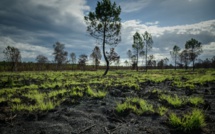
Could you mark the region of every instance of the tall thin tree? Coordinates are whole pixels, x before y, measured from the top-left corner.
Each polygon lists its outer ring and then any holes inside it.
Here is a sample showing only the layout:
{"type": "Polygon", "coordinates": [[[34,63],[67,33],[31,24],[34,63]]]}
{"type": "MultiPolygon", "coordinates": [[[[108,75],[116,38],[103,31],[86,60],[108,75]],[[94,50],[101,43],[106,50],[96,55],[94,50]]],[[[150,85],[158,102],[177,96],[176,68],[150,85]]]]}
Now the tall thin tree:
{"type": "Polygon", "coordinates": [[[73,51],[70,55],[71,60],[72,64],[72,70],[74,70],[74,66],[76,62],[76,55],[73,51]]]}
{"type": "Polygon", "coordinates": [[[133,43],[132,48],[134,49],[137,59],[137,64],[136,69],[138,72],[138,64],[139,54],[141,50],[142,50],[144,46],[143,41],[141,36],[137,31],[133,36],[133,43]]]}
{"type": "Polygon", "coordinates": [[[176,45],[174,46],[172,51],[170,51],[170,54],[173,59],[175,63],[175,71],[176,69],[176,64],[179,54],[180,48],[176,45]]]}
{"type": "Polygon", "coordinates": [[[146,61],[145,59],[146,65],[146,72],[147,70],[147,57],[148,51],[152,48],[153,40],[151,34],[146,31],[144,31],[146,32],[142,35],[145,43],[145,53],[146,61]]]}
{"type": "Polygon", "coordinates": [[[190,60],[192,61],[193,66],[193,70],[194,72],[195,61],[198,56],[199,55],[203,52],[202,49],[202,47],[201,42],[200,42],[195,39],[191,38],[191,40],[188,40],[185,45],[185,49],[189,51],[188,52],[190,56],[190,60]]]}
{"type": "Polygon", "coordinates": [[[117,45],[121,40],[121,19],[119,16],[121,12],[121,10],[120,6],[117,6],[115,2],[111,4],[111,0],[102,0],[101,2],[97,2],[97,6],[95,10],[95,12],[89,12],[89,13],[86,17],[85,15],[85,19],[87,26],[87,30],[91,36],[97,39],[102,41],[103,49],[103,55],[106,62],[106,69],[103,75],[104,76],[108,73],[109,67],[109,63],[108,59],[106,55],[105,46],[106,44],[111,45],[117,45]]]}
{"type": "Polygon", "coordinates": [[[95,65],[96,71],[97,69],[99,64],[102,56],[101,53],[101,52],[98,46],[94,46],[96,47],[94,48],[92,54],[90,56],[93,60],[95,65]]]}

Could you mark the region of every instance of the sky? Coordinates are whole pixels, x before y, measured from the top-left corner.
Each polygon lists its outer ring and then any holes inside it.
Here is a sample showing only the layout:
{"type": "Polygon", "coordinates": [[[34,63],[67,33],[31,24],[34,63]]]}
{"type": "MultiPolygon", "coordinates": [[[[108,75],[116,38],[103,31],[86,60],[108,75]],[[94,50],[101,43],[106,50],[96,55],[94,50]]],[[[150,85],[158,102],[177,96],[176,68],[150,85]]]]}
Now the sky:
{"type": "MultiPolygon", "coordinates": [[[[82,54],[87,54],[89,56],[92,52],[93,48],[98,45],[102,51],[102,43],[90,36],[86,31],[87,26],[84,20],[84,16],[88,14],[90,11],[94,11],[97,4],[97,0],[0,0],[0,61],[6,60],[2,51],[8,46],[13,46],[19,49],[21,53],[22,61],[29,62],[36,62],[36,56],[41,55],[47,56],[50,61],[54,61],[53,51],[54,52],[53,46],[57,41],[65,45],[65,49],[69,54],[73,52],[75,53],[77,58],[82,54]]],[[[149,55],[153,54],[157,61],[164,58],[169,58],[171,63],[170,51],[172,50],[174,45],[178,45],[182,49],[184,49],[185,43],[192,38],[197,40],[202,43],[203,53],[197,58],[205,59],[215,57],[215,1],[213,0],[115,0],[116,4],[120,6],[122,10],[120,15],[122,27],[121,32],[122,41],[116,46],[107,46],[105,50],[109,51],[110,47],[115,47],[116,52],[120,55],[120,61],[122,65],[128,58],[127,53],[128,50],[132,50],[133,36],[136,31],[142,34],[146,31],[152,34],[153,42],[153,48],[149,51],[149,55]]],[[[102,57],[102,64],[104,64],[104,60],[102,57]]]]}

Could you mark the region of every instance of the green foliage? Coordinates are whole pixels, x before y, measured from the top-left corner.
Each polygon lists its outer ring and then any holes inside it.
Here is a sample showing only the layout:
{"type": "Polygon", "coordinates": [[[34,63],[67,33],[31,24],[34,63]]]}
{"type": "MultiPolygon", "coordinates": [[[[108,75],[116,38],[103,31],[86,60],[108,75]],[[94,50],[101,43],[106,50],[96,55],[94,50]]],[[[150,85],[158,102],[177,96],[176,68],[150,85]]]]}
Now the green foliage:
{"type": "Polygon", "coordinates": [[[163,106],[159,106],[158,109],[158,113],[161,117],[162,116],[169,110],[167,108],[163,106]]]}
{"type": "Polygon", "coordinates": [[[174,94],[173,96],[169,95],[162,94],[160,97],[161,100],[166,100],[168,103],[169,104],[175,107],[179,107],[183,105],[184,103],[184,99],[183,99],[179,97],[177,96],[179,95],[174,94]]]}
{"type": "Polygon", "coordinates": [[[148,103],[144,100],[139,98],[126,98],[126,101],[125,102],[121,104],[117,104],[116,111],[119,113],[121,113],[125,111],[126,110],[130,110],[135,113],[139,115],[141,115],[145,113],[146,112],[154,112],[153,105],[152,105],[148,103]]]}
{"type": "Polygon", "coordinates": [[[196,106],[200,104],[203,104],[204,103],[204,99],[201,97],[189,97],[188,100],[190,103],[196,106]]]}
{"type": "Polygon", "coordinates": [[[194,109],[192,112],[185,114],[184,114],[182,118],[178,117],[176,114],[172,113],[171,113],[169,118],[170,124],[180,130],[185,131],[183,132],[187,132],[197,129],[199,129],[205,126],[206,125],[205,120],[205,119],[204,115],[202,111],[198,109],[194,109]]]}
{"type": "Polygon", "coordinates": [[[106,96],[107,92],[99,90],[97,91],[93,90],[90,86],[87,86],[87,88],[86,93],[90,96],[94,98],[102,98],[106,96]]]}

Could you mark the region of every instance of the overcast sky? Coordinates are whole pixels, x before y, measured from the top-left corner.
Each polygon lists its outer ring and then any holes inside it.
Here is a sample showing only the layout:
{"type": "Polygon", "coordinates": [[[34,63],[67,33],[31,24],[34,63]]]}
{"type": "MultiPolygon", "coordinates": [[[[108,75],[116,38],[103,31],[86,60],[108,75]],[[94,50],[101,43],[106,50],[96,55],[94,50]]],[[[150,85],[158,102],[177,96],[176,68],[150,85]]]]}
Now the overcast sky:
{"type": "MultiPolygon", "coordinates": [[[[89,56],[95,46],[102,43],[97,41],[86,32],[86,25],[84,21],[84,16],[90,11],[94,11],[98,0],[0,0],[0,51],[0,61],[4,60],[3,50],[9,45],[16,47],[21,51],[22,61],[30,61],[34,62],[37,55],[41,54],[47,56],[50,61],[53,61],[53,44],[58,41],[64,44],[68,53],[75,52],[77,57],[81,54],[86,54],[89,56]]],[[[203,44],[203,52],[199,58],[203,59],[215,56],[215,0],[115,0],[116,4],[121,6],[122,11],[120,16],[122,21],[122,27],[121,31],[122,41],[116,46],[116,52],[120,55],[122,64],[127,58],[126,52],[133,47],[131,47],[133,42],[132,38],[135,32],[143,33],[147,31],[151,33],[154,41],[153,48],[149,53],[154,55],[157,60],[167,57],[167,58],[171,59],[170,54],[169,54],[175,44],[183,49],[187,40],[194,38],[203,44]]]]}

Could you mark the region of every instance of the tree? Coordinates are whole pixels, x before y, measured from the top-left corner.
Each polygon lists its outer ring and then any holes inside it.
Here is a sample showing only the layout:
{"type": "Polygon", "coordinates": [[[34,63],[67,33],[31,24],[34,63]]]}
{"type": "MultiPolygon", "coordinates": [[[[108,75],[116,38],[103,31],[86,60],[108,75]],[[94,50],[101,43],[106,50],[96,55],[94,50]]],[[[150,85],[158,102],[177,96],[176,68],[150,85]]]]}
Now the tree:
{"type": "Polygon", "coordinates": [[[107,56],[107,58],[110,64],[112,64],[112,62],[117,62],[120,58],[120,56],[116,53],[114,48],[110,48],[110,52],[106,52],[107,56]]]}
{"type": "Polygon", "coordinates": [[[137,59],[137,64],[136,69],[138,72],[138,63],[139,53],[143,48],[144,47],[143,43],[142,38],[138,32],[136,32],[133,36],[133,43],[132,48],[134,49],[137,59]]]}
{"type": "Polygon", "coordinates": [[[12,65],[11,71],[17,71],[17,67],[19,62],[21,62],[21,54],[18,48],[13,47],[9,46],[7,46],[3,52],[5,57],[7,61],[11,63],[12,65]]]}
{"type": "Polygon", "coordinates": [[[98,46],[94,46],[96,47],[94,48],[92,54],[90,56],[93,60],[95,65],[96,71],[98,67],[99,63],[100,65],[101,56],[102,58],[101,52],[98,46]]]}
{"type": "Polygon", "coordinates": [[[46,56],[42,55],[38,55],[36,58],[36,60],[39,66],[39,67],[41,71],[44,64],[49,62],[48,58],[46,56]]]}
{"type": "Polygon", "coordinates": [[[84,70],[85,70],[87,59],[88,61],[88,56],[84,54],[83,54],[79,56],[79,61],[78,62],[80,67],[84,70]]]}
{"type": "Polygon", "coordinates": [[[121,20],[119,16],[121,12],[121,9],[119,5],[118,7],[114,1],[113,5],[110,0],[102,0],[102,2],[97,2],[97,6],[95,10],[95,12],[89,12],[89,13],[86,17],[85,15],[85,19],[87,26],[87,30],[91,36],[97,39],[102,41],[103,47],[103,55],[106,62],[106,69],[103,75],[104,76],[106,75],[109,69],[109,63],[108,59],[106,55],[105,46],[106,44],[111,45],[117,45],[121,40],[121,35],[120,37],[121,31],[120,33],[121,27],[121,20]]]}
{"type": "Polygon", "coordinates": [[[145,50],[146,64],[146,72],[147,70],[147,55],[148,51],[152,48],[153,40],[151,34],[149,34],[146,30],[145,33],[142,35],[145,43],[145,50]]]}
{"type": "Polygon", "coordinates": [[[129,63],[126,59],[124,62],[126,67],[127,65],[128,67],[129,63]]]}
{"type": "Polygon", "coordinates": [[[57,62],[57,68],[59,68],[62,64],[67,62],[67,56],[68,54],[65,50],[64,52],[65,45],[60,43],[61,42],[57,42],[52,46],[54,47],[54,51],[53,55],[55,56],[55,62],[57,62]]]}
{"type": "Polygon", "coordinates": [[[131,64],[131,60],[132,54],[131,50],[129,50],[128,49],[127,54],[129,61],[130,65],[131,64]]]}
{"type": "Polygon", "coordinates": [[[195,61],[198,56],[199,55],[203,52],[201,42],[199,42],[195,39],[191,38],[191,40],[188,40],[185,45],[185,49],[187,49],[190,55],[190,59],[192,62],[193,66],[193,70],[194,72],[194,67],[195,61]]]}
{"type": "Polygon", "coordinates": [[[76,55],[73,51],[70,55],[71,60],[72,64],[72,70],[74,70],[74,65],[76,62],[76,55]]]}
{"type": "Polygon", "coordinates": [[[49,61],[47,57],[43,55],[38,55],[36,58],[37,63],[48,63],[49,61]]]}
{"type": "Polygon", "coordinates": [[[175,71],[176,69],[176,65],[179,54],[180,48],[176,45],[173,47],[173,51],[170,51],[170,54],[173,59],[175,63],[175,71]]]}
{"type": "Polygon", "coordinates": [[[154,55],[149,55],[148,59],[149,58],[150,59],[146,62],[148,62],[147,65],[152,67],[155,66],[156,66],[156,61],[154,59],[154,55]]]}
{"type": "Polygon", "coordinates": [[[182,51],[179,56],[181,63],[183,63],[185,67],[186,70],[188,68],[188,64],[189,64],[191,60],[190,59],[190,55],[188,51],[188,49],[187,51],[186,49],[182,51]]]}
{"type": "Polygon", "coordinates": [[[136,55],[132,55],[131,58],[132,65],[132,69],[136,69],[137,63],[137,59],[136,55]]]}
{"type": "Polygon", "coordinates": [[[143,50],[139,53],[142,58],[142,65],[143,63],[145,54],[145,50],[144,52],[143,50]]]}

